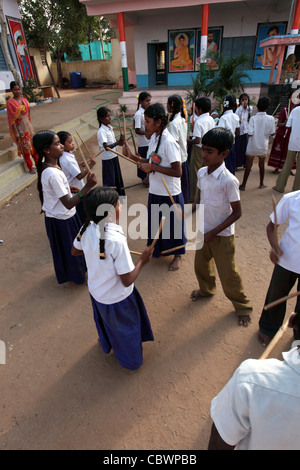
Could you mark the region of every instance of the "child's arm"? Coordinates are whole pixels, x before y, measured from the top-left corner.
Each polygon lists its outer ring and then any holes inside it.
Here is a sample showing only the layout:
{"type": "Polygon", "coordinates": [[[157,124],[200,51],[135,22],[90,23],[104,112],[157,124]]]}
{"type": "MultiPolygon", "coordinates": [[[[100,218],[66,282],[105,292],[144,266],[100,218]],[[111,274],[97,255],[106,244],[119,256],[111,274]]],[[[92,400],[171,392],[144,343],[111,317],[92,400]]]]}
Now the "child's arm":
{"type": "Polygon", "coordinates": [[[72,245],[71,254],[71,255],[76,256],[84,255],[84,252],[81,250],[79,250],[73,246],[72,245]]]}
{"type": "Polygon", "coordinates": [[[216,236],[221,232],[238,220],[241,216],[242,213],[240,201],[230,202],[232,209],[232,213],[220,224],[210,231],[204,234],[204,242],[207,243],[211,242],[215,236],[216,236]]]}
{"type": "Polygon", "coordinates": [[[195,137],[192,139],[193,138],[188,138],[187,140],[187,144],[190,145],[200,144],[201,142],[201,141],[200,137],[195,137]]]}
{"type": "MultiPolygon", "coordinates": [[[[81,172],[75,177],[79,180],[83,179],[89,172],[89,170],[90,169],[94,167],[96,165],[96,161],[95,157],[90,157],[89,164],[88,162],[89,168],[86,167],[84,162],[80,162],[84,164],[81,170],[81,172]]],[[[79,163],[79,165],[81,169],[81,165],[79,163]]]]}
{"type": "Polygon", "coordinates": [[[138,168],[139,168],[146,173],[150,173],[153,171],[161,173],[168,176],[175,177],[181,177],[182,173],[181,163],[179,162],[174,162],[172,163],[171,164],[171,168],[165,167],[152,163],[140,163],[138,164],[138,168]]]}
{"type": "Polygon", "coordinates": [[[268,225],[266,230],[268,239],[271,246],[270,256],[270,260],[275,264],[277,264],[281,255],[283,254],[282,250],[278,247],[276,246],[275,233],[275,225],[271,220],[268,225]]]}
{"type": "Polygon", "coordinates": [[[149,262],[151,260],[153,252],[153,248],[149,247],[147,247],[139,258],[139,259],[135,267],[131,272],[121,275],[120,276],[122,282],[125,287],[129,287],[132,283],[134,283],[140,272],[143,266],[149,262]]]}
{"type": "MultiPolygon", "coordinates": [[[[76,206],[81,200],[81,198],[78,194],[78,193],[73,196],[72,197],[68,194],[60,198],[60,200],[65,207],[69,210],[76,206]]],[[[86,196],[92,187],[96,185],[97,183],[97,179],[95,174],[90,174],[89,172],[87,179],[86,185],[82,188],[80,192],[82,197],[86,196]]]]}
{"type": "Polygon", "coordinates": [[[107,142],[103,142],[103,146],[106,151],[110,151],[108,150],[112,149],[117,146],[123,146],[124,142],[125,142],[125,138],[123,134],[121,132],[120,137],[116,142],[109,144],[107,142]]]}
{"type": "Polygon", "coordinates": [[[125,142],[123,145],[123,152],[122,150],[123,155],[133,160],[134,161],[142,163],[147,163],[148,161],[148,159],[144,159],[140,156],[137,154],[133,154],[129,146],[128,142],[125,142]]]}

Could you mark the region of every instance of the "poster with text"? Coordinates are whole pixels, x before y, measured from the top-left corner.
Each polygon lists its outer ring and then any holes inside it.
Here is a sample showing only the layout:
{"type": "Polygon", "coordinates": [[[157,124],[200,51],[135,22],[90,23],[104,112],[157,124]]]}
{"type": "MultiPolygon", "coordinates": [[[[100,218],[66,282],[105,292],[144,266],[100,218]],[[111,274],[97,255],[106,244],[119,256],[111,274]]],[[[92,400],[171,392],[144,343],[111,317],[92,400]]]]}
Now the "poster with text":
{"type": "Polygon", "coordinates": [[[29,77],[34,77],[30,61],[30,57],[21,21],[17,19],[11,18],[7,18],[7,23],[8,23],[11,36],[14,47],[17,57],[20,69],[22,76],[24,82],[28,80],[29,77]]]}
{"type": "Polygon", "coordinates": [[[195,29],[189,30],[177,30],[169,31],[169,72],[177,72],[194,71],[195,47],[195,29]]]}

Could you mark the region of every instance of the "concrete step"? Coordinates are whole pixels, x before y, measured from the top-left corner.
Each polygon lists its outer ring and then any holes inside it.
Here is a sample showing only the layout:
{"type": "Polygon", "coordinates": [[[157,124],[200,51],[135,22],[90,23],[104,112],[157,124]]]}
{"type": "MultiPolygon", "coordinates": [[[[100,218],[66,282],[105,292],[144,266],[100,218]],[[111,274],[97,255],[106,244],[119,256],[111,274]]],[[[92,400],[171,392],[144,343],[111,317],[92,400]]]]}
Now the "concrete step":
{"type": "Polygon", "coordinates": [[[10,183],[14,180],[21,176],[25,171],[25,163],[23,159],[19,158],[18,159],[9,161],[1,165],[0,180],[0,188],[2,188],[10,183]]]}
{"type": "MultiPolygon", "coordinates": [[[[152,103],[160,102],[166,106],[168,97],[174,94],[178,94],[180,96],[185,99],[188,92],[184,89],[174,89],[155,89],[151,90],[151,89],[147,90],[151,95],[152,99],[151,100],[152,103]]],[[[118,99],[119,105],[127,105],[127,112],[135,112],[137,109],[137,96],[140,92],[136,90],[135,91],[123,92],[123,95],[118,99]]]]}
{"type": "MultiPolygon", "coordinates": [[[[5,151],[0,152],[0,207],[14,195],[22,190],[36,179],[37,179],[37,175],[31,175],[27,170],[24,160],[17,156],[17,146],[13,146],[5,151]]],[[[91,111],[91,112],[67,122],[52,129],[55,133],[61,130],[67,130],[73,137],[76,136],[79,143],[81,142],[76,133],[76,129],[84,142],[95,135],[99,127],[95,111],[91,111]]]]}
{"type": "Polygon", "coordinates": [[[0,188],[0,207],[4,205],[6,203],[15,195],[27,187],[37,179],[37,175],[33,175],[28,172],[22,172],[24,173],[20,176],[11,181],[6,185],[4,187],[0,188]]]}

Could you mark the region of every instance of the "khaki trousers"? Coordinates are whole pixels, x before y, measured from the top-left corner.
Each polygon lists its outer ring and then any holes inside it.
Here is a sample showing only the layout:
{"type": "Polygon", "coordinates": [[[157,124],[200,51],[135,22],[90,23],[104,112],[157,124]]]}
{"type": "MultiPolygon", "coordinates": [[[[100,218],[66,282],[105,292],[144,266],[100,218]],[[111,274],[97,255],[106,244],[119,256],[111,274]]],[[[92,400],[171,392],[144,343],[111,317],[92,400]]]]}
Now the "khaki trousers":
{"type": "Polygon", "coordinates": [[[190,162],[189,164],[190,174],[190,201],[191,203],[196,201],[199,189],[198,190],[197,183],[197,174],[199,169],[202,168],[203,164],[203,153],[202,148],[197,146],[198,145],[193,145],[190,162]]]}
{"type": "Polygon", "coordinates": [[[277,179],[276,185],[275,187],[277,191],[283,193],[292,169],[293,163],[297,157],[297,163],[296,174],[294,178],[293,186],[292,191],[300,190],[300,151],[288,151],[287,153],[286,160],[282,169],[277,179]]]}
{"type": "Polygon", "coordinates": [[[249,300],[245,295],[241,276],[235,263],[235,240],[234,235],[228,237],[220,236],[216,236],[211,243],[204,243],[202,249],[196,251],[194,269],[199,285],[199,291],[202,296],[212,296],[216,291],[215,264],[217,269],[224,293],[232,303],[238,315],[250,315],[252,311],[252,307],[249,300]]]}

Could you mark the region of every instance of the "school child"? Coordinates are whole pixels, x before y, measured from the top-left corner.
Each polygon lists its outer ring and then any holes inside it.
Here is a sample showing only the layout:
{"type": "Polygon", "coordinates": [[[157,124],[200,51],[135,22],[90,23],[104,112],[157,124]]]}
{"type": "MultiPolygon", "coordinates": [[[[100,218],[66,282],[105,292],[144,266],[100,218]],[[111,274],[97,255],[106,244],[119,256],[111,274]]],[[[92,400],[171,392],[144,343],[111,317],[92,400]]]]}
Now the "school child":
{"type": "MultiPolygon", "coordinates": [[[[146,138],[145,132],[144,111],[151,103],[151,97],[150,93],[146,92],[141,92],[138,96],[138,101],[137,110],[134,116],[134,125],[136,136],[137,134],[138,153],[142,158],[146,158],[149,144],[149,139],[146,138]]],[[[145,186],[148,186],[149,182],[148,175],[138,168],[137,171],[137,175],[142,181],[145,186]]]]}
{"type": "Polygon", "coordinates": [[[163,256],[175,255],[170,267],[170,271],[175,271],[179,269],[181,260],[181,256],[185,253],[185,248],[175,249],[178,247],[186,244],[186,238],[184,230],[184,221],[182,215],[184,211],[184,202],[181,190],[181,162],[180,147],[168,130],[168,116],[165,107],[159,103],[155,103],[150,105],[145,111],[145,120],[146,134],[150,139],[147,160],[141,158],[133,155],[127,143],[123,148],[123,153],[136,161],[142,170],[149,174],[148,222],[148,245],[150,245],[154,237],[157,232],[162,215],[162,209],[157,211],[162,205],[171,207],[172,209],[170,216],[164,225],[163,231],[159,239],[155,245],[153,256],[157,258],[161,256],[161,252],[168,250],[174,250],[162,255],[163,256]],[[163,177],[177,208],[177,211],[172,208],[173,204],[161,177],[163,177]],[[168,236],[164,235],[169,231],[168,236]]]}
{"type": "MultiPolygon", "coordinates": [[[[300,190],[289,193],[283,196],[276,206],[276,220],[274,210],[270,216],[270,220],[267,226],[267,236],[271,247],[270,258],[274,265],[275,265],[265,301],[265,306],[288,295],[297,281],[297,289],[299,292],[300,286],[300,190]],[[276,226],[288,222],[287,227],[284,232],[278,246],[275,234],[276,226]]],[[[267,345],[275,335],[280,328],[285,318],[287,301],[285,301],[266,310],[263,309],[259,322],[259,328],[258,339],[263,345],[267,345]]],[[[294,313],[300,313],[300,296],[298,296],[296,302],[294,313]]]]}
{"type": "Polygon", "coordinates": [[[167,111],[172,114],[170,115],[168,129],[171,134],[179,145],[181,154],[181,165],[182,169],[181,184],[181,188],[185,204],[189,203],[190,192],[189,181],[189,167],[187,161],[187,129],[186,116],[184,110],[182,98],[178,95],[173,95],[168,98],[167,105],[167,111]]]}
{"type": "Polygon", "coordinates": [[[266,96],[259,98],[257,105],[257,109],[258,111],[256,115],[251,117],[249,123],[248,132],[249,138],[246,151],[247,158],[245,171],[242,184],[240,186],[240,190],[245,190],[246,184],[250,174],[254,158],[258,156],[259,162],[260,183],[259,188],[265,188],[264,182],[265,164],[265,160],[267,155],[270,135],[271,136],[275,135],[276,130],[274,117],[266,114],[266,112],[270,105],[270,99],[266,96]]]}
{"type": "MultiPolygon", "coordinates": [[[[188,142],[194,139],[193,133],[195,122],[196,121],[198,117],[195,110],[195,105],[193,102],[193,107],[192,107],[190,115],[188,119],[189,123],[190,130],[189,133],[188,142]]],[[[188,143],[187,148],[188,156],[187,160],[190,167],[190,165],[191,155],[193,147],[193,145],[188,143]]]]}
{"type": "Polygon", "coordinates": [[[296,106],[290,114],[287,122],[286,127],[291,129],[286,160],[282,169],[282,170],[277,179],[276,184],[273,189],[281,193],[283,193],[288,180],[289,175],[291,174],[291,169],[296,159],[297,165],[295,178],[293,184],[292,191],[300,190],[300,135],[299,131],[300,127],[300,107],[296,106]]]}
{"type": "Polygon", "coordinates": [[[125,195],[123,179],[119,163],[118,156],[109,150],[118,146],[122,146],[126,137],[121,134],[119,140],[116,141],[113,128],[110,124],[111,122],[111,114],[109,109],[105,107],[101,107],[97,109],[97,116],[99,127],[97,134],[98,145],[102,151],[101,155],[102,159],[102,174],[103,186],[115,187],[120,195],[125,195]]]}
{"type": "Polygon", "coordinates": [[[96,187],[87,195],[86,204],[88,218],[75,239],[71,253],[75,256],[84,254],[87,266],[88,276],[88,286],[94,314],[94,318],[101,345],[105,354],[109,353],[112,349],[118,362],[122,367],[132,370],[138,369],[143,364],[142,342],[154,340],[151,327],[143,301],[134,284],[142,268],[151,258],[153,250],[149,247],[144,250],[135,267],[132,260],[125,236],[119,222],[119,217],[121,208],[117,191],[112,188],[96,187]]]}
{"type": "MultiPolygon", "coordinates": [[[[291,127],[286,127],[287,122],[291,111],[292,111],[295,106],[292,97],[294,90],[292,89],[288,96],[288,106],[283,107],[278,117],[277,128],[275,137],[272,146],[267,165],[274,168],[273,174],[278,174],[283,167],[286,160],[290,135],[291,131],[291,127]]],[[[292,166],[292,170],[296,170],[296,162],[295,160],[292,166]]]]}
{"type": "MultiPolygon", "coordinates": [[[[59,164],[66,176],[70,186],[76,186],[80,191],[84,185],[84,178],[88,175],[89,170],[83,161],[83,166],[79,165],[74,154],[75,146],[72,136],[69,132],[61,131],[57,133],[61,143],[64,147],[63,155],[59,159],[59,164]]],[[[76,207],[76,210],[81,220],[82,224],[84,223],[86,218],[85,204],[84,197],[76,207]]],[[[89,161],[89,168],[91,169],[95,166],[96,162],[95,158],[93,156],[89,161]]]]}
{"type": "Polygon", "coordinates": [[[205,97],[202,97],[195,100],[195,112],[198,117],[194,124],[193,137],[192,139],[188,138],[188,145],[192,145],[192,150],[190,164],[190,202],[194,203],[197,198],[198,189],[197,186],[197,172],[203,165],[202,139],[206,132],[215,127],[215,123],[213,119],[209,113],[211,109],[211,102],[209,98],[205,97]]]}
{"type": "Polygon", "coordinates": [[[221,281],[224,293],[232,303],[238,316],[239,325],[247,326],[250,321],[252,307],[244,292],[242,280],[235,262],[235,222],[241,217],[241,209],[239,189],[239,183],[237,179],[226,167],[224,161],[233,145],[233,137],[232,132],[223,128],[216,127],[205,134],[202,140],[204,166],[198,172],[198,186],[200,190],[201,202],[204,206],[204,243],[202,248],[197,250],[195,256],[195,272],[199,285],[199,289],[192,292],[191,297],[193,302],[212,295],[216,292],[215,264],[221,281]]]}
{"type": "Polygon", "coordinates": [[[216,126],[219,122],[219,113],[216,109],[211,112],[211,116],[214,120],[216,126]]]}
{"type": "Polygon", "coordinates": [[[251,116],[252,108],[249,104],[250,100],[248,93],[242,93],[239,98],[239,105],[236,111],[237,116],[238,114],[240,125],[240,133],[235,139],[236,166],[236,168],[241,167],[245,167],[246,163],[246,149],[248,141],[248,124],[251,116]]]}
{"type": "Polygon", "coordinates": [[[74,238],[81,226],[81,221],[76,211],[76,207],[89,191],[97,182],[96,176],[92,174],[87,175],[87,181],[80,191],[75,186],[71,189],[76,191],[73,196],[70,186],[64,173],[58,164],[58,160],[62,156],[64,148],[60,141],[58,136],[52,131],[46,130],[37,132],[33,137],[33,144],[35,149],[39,156],[37,165],[38,181],[37,185],[42,206],[42,211],[45,215],[45,223],[47,235],[49,239],[57,281],[61,284],[69,281],[79,284],[85,283],[86,268],[83,256],[75,260],[71,255],[71,250],[74,238]]]}
{"type": "Polygon", "coordinates": [[[230,131],[233,135],[234,140],[232,148],[229,153],[225,160],[225,166],[231,173],[235,175],[236,163],[235,142],[235,138],[239,136],[240,132],[240,126],[239,117],[235,114],[236,108],[236,99],[235,95],[229,95],[231,94],[225,96],[223,104],[223,113],[219,120],[218,127],[222,127],[230,131]]]}

